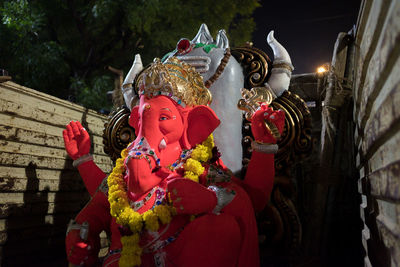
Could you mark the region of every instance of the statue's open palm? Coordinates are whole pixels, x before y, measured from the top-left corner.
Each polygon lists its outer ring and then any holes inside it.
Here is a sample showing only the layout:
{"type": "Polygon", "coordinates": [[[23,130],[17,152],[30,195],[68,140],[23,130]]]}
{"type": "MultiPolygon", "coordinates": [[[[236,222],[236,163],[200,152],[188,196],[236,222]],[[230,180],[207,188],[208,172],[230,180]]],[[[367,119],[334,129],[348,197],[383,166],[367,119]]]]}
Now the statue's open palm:
{"type": "Polygon", "coordinates": [[[79,121],[71,121],[66,127],[63,131],[63,135],[65,148],[69,156],[74,160],[75,160],[86,154],[88,154],[90,151],[91,144],[89,135],[85,128],[81,124],[79,121]]]}
{"type": "Polygon", "coordinates": [[[259,110],[253,115],[252,120],[252,132],[254,137],[256,141],[260,141],[264,143],[276,143],[283,132],[284,128],[285,120],[285,114],[283,110],[274,110],[265,103],[261,105],[259,110]],[[275,131],[270,128],[275,127],[275,131]]]}

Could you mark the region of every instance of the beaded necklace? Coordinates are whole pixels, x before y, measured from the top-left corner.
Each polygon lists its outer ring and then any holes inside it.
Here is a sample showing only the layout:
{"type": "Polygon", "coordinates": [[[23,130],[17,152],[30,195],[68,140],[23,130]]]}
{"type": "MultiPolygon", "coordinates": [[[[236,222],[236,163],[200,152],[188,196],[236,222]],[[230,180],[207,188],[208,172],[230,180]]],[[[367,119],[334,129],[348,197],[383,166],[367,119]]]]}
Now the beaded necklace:
{"type": "Polygon", "coordinates": [[[156,194],[155,197],[155,202],[152,208],[152,210],[155,206],[160,205],[161,205],[165,197],[165,190],[160,187],[156,186],[147,194],[145,198],[139,201],[135,201],[135,202],[130,201],[130,206],[136,211],[137,211],[141,208],[153,197],[154,193],[156,194]]]}

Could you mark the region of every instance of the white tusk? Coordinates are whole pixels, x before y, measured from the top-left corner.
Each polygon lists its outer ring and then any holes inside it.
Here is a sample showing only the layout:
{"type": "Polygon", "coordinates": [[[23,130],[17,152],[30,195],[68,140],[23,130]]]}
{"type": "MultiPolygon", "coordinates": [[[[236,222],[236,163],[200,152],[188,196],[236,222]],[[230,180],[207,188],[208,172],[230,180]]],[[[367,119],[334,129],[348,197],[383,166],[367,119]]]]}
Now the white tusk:
{"type": "Polygon", "coordinates": [[[271,75],[267,83],[277,96],[280,96],[284,91],[288,90],[290,82],[291,74],[294,69],[289,55],[287,51],[274,37],[274,31],[271,31],[267,37],[267,41],[273,51],[274,55],[273,67],[271,71],[271,75]]]}
{"type": "Polygon", "coordinates": [[[159,146],[159,150],[161,150],[165,149],[167,145],[165,139],[163,138],[160,142],[159,146]]]}
{"type": "Polygon", "coordinates": [[[122,91],[126,105],[130,110],[132,107],[132,101],[134,98],[133,88],[132,85],[137,74],[143,69],[143,65],[139,54],[135,54],[135,59],[132,66],[125,79],[122,86],[122,91]]]}

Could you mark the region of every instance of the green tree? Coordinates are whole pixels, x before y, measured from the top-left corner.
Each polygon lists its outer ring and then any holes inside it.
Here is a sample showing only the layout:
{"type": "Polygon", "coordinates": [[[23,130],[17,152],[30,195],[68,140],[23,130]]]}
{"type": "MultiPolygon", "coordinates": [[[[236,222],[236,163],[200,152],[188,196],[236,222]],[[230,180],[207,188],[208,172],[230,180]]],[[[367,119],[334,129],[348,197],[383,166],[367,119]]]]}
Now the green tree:
{"type": "Polygon", "coordinates": [[[205,22],[214,36],[219,29],[226,29],[232,46],[250,40],[255,24],[251,16],[255,8],[259,5],[258,0],[223,0],[219,1],[209,0],[198,1],[190,0],[183,1],[179,0],[102,0],[94,1],[72,0],[44,0],[36,1],[18,0],[10,1],[0,0],[0,17],[2,21],[0,25],[0,67],[8,70],[16,82],[61,98],[73,100],[87,107],[99,110],[107,105],[106,92],[113,89],[113,77],[109,71],[105,70],[105,66],[111,66],[128,71],[136,53],[140,53],[145,64],[150,62],[155,57],[159,57],[174,49],[180,37],[193,38],[201,23],[205,22]]]}

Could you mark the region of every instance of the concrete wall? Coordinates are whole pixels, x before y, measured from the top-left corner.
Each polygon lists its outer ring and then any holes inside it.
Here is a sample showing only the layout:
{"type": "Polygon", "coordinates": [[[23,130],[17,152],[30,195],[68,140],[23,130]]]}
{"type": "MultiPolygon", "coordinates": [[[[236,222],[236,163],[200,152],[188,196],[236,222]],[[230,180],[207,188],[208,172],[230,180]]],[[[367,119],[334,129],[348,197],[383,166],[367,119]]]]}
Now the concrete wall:
{"type": "Polygon", "coordinates": [[[2,266],[34,265],[49,266],[66,266],[64,243],[66,227],[70,219],[74,217],[87,202],[89,197],[78,173],[72,166],[72,161],[65,152],[62,135],[62,129],[72,120],[79,120],[86,126],[92,137],[93,151],[95,162],[106,172],[112,170],[111,160],[103,153],[102,136],[105,116],[77,105],[19,85],[12,82],[0,83],[0,257],[2,266]]]}
{"type": "Polygon", "coordinates": [[[354,121],[356,122],[355,143],[358,149],[356,163],[360,174],[359,185],[359,191],[362,197],[361,216],[363,221],[362,240],[365,253],[364,266],[400,266],[400,56],[400,0],[364,0],[357,25],[354,79],[354,121]]]}

